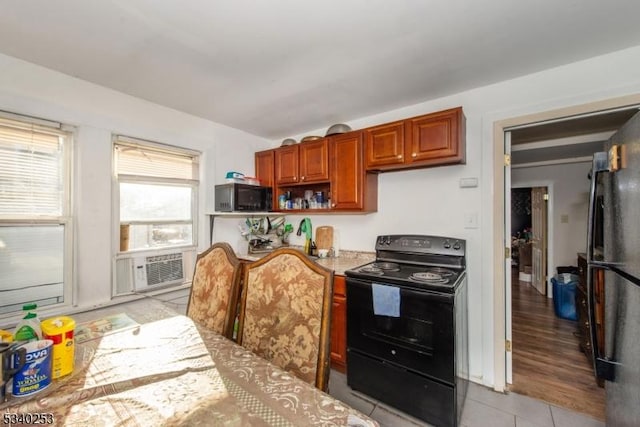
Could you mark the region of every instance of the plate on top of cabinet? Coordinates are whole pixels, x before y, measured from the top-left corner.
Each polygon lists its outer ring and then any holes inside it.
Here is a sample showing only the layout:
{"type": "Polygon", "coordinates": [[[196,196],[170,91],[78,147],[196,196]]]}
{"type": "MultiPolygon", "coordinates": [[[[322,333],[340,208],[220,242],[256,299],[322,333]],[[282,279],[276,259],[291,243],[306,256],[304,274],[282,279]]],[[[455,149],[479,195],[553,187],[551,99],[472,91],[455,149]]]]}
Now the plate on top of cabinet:
{"type": "Polygon", "coordinates": [[[323,138],[322,136],[306,136],[302,138],[300,142],[305,142],[317,140],[323,138]]]}

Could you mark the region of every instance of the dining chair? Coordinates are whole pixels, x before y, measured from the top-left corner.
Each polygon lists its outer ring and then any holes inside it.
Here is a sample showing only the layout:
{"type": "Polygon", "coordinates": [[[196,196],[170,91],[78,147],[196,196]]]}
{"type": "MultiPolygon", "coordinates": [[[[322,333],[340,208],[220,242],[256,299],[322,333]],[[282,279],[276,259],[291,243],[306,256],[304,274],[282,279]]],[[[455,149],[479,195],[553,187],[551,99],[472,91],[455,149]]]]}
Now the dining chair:
{"type": "Polygon", "coordinates": [[[333,288],[333,272],[312,261],[300,251],[288,248],[279,248],[261,259],[245,266],[237,340],[239,344],[294,375],[324,391],[327,389],[330,370],[329,365],[331,311],[333,288]]]}
{"type": "Polygon", "coordinates": [[[242,264],[235,254],[229,243],[219,242],[197,256],[195,268],[187,310],[187,317],[228,338],[232,339],[237,312],[237,305],[239,296],[242,264]]]}

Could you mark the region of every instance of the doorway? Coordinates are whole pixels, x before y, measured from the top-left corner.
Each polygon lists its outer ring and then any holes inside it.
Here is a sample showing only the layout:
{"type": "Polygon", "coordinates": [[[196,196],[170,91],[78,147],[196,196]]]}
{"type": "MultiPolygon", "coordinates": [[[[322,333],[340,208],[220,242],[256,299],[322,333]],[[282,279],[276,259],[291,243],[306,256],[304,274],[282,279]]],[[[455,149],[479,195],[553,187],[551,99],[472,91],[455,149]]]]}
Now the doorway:
{"type": "MultiPolygon", "coordinates": [[[[516,351],[511,349],[511,340],[500,340],[500,336],[511,337],[512,321],[516,314],[511,312],[511,266],[504,262],[505,244],[509,249],[510,230],[505,229],[507,218],[507,206],[510,206],[510,194],[505,191],[511,188],[511,169],[508,162],[515,160],[516,152],[509,158],[510,151],[503,151],[509,129],[530,127],[533,133],[549,130],[543,125],[572,120],[571,124],[583,124],[596,121],[589,119],[597,115],[636,110],[640,99],[638,95],[522,117],[518,117],[494,123],[494,186],[506,188],[504,193],[494,195],[494,266],[495,277],[494,298],[495,304],[494,321],[496,338],[495,345],[495,381],[494,388],[499,391],[505,389],[512,373],[511,357],[516,351]]],[[[523,149],[536,148],[535,152],[531,151],[525,156],[530,166],[559,163],[588,162],[592,153],[580,153],[571,160],[548,160],[545,156],[561,154],[572,142],[573,137],[581,138],[575,129],[569,129],[568,133],[559,136],[545,146],[527,147],[528,141],[523,149]]],[[[545,373],[547,378],[553,377],[548,368],[558,364],[562,359],[547,356],[538,367],[530,369],[545,373]]],[[[552,313],[543,323],[554,323],[553,302],[544,298],[540,304],[552,313]]],[[[553,387],[564,391],[566,397],[569,393],[563,385],[569,380],[556,382],[553,387]]],[[[551,255],[549,270],[556,270],[551,255]]],[[[529,359],[534,358],[530,351],[524,355],[529,359]]],[[[556,403],[563,407],[569,404],[556,403]]],[[[579,354],[582,358],[586,359],[585,355],[579,354]]],[[[572,329],[569,338],[574,334],[572,329]]],[[[592,132],[602,132],[606,130],[602,130],[592,132]]],[[[583,148],[588,146],[582,143],[583,148]]]]}
{"type": "MultiPolygon", "coordinates": [[[[547,253],[553,253],[553,239],[547,238],[554,233],[549,232],[547,218],[553,218],[554,182],[545,183],[541,181],[523,182],[515,179],[511,189],[511,226],[512,252],[516,261],[511,270],[510,302],[511,308],[512,375],[508,380],[508,390],[585,414],[604,421],[604,390],[599,388],[594,380],[591,366],[579,347],[578,327],[576,319],[559,318],[552,295],[551,279],[556,271],[556,266],[546,267],[547,253]],[[545,273],[535,273],[541,270],[545,273]]],[[[561,191],[564,183],[556,183],[561,191]]]]}

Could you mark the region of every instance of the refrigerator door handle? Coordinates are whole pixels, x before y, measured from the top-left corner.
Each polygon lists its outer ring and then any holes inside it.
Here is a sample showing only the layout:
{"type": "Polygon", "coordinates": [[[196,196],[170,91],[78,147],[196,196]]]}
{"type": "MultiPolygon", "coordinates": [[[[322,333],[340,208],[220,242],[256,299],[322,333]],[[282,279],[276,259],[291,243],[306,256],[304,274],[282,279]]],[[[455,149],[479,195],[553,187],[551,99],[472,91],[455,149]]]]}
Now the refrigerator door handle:
{"type": "Polygon", "coordinates": [[[591,177],[588,217],[587,242],[587,260],[588,264],[587,273],[587,294],[589,325],[589,331],[591,339],[591,344],[592,358],[594,365],[594,371],[597,378],[609,381],[613,381],[615,377],[615,362],[607,359],[600,353],[600,344],[598,340],[596,329],[595,306],[595,292],[593,280],[594,276],[594,270],[597,268],[603,268],[610,269],[610,266],[594,260],[594,239],[597,178],[598,174],[605,172],[609,172],[608,152],[599,152],[594,154],[591,177]]]}
{"type": "Polygon", "coordinates": [[[598,152],[593,155],[590,186],[588,216],[587,239],[587,261],[590,265],[594,260],[594,241],[595,225],[597,178],[598,174],[605,172],[609,172],[608,152],[598,152]]]}

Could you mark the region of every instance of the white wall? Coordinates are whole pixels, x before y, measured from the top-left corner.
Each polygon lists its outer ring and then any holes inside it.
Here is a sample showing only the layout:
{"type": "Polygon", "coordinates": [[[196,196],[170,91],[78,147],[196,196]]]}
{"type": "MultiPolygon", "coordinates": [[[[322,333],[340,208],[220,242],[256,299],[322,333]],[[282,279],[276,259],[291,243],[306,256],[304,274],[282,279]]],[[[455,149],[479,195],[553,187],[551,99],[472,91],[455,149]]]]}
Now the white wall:
{"type": "Polygon", "coordinates": [[[553,254],[549,261],[552,271],[555,275],[555,267],[572,265],[577,267],[577,253],[586,251],[587,236],[586,238],[589,189],[590,182],[587,177],[591,167],[589,162],[576,163],[512,169],[512,187],[541,186],[551,182],[553,189],[549,206],[554,207],[548,219],[548,224],[553,231],[549,238],[553,245],[553,254]],[[564,224],[561,220],[562,216],[566,216],[569,221],[564,224]]]}
{"type": "Polygon", "coordinates": [[[112,231],[111,181],[112,171],[111,136],[116,133],[202,151],[199,224],[199,250],[206,248],[209,242],[208,229],[205,213],[213,205],[212,194],[214,182],[223,183],[226,170],[253,171],[253,152],[266,148],[267,142],[249,134],[160,106],[4,55],[0,55],[0,110],[43,118],[75,126],[74,157],[75,174],[73,196],[75,219],[75,266],[77,281],[77,306],[81,308],[107,303],[111,298],[111,261],[115,246],[112,231]]]}
{"type": "MultiPolygon", "coordinates": [[[[356,129],[462,105],[467,119],[467,163],[463,165],[381,174],[379,178],[379,208],[377,213],[366,215],[329,215],[312,217],[314,225],[334,225],[339,229],[342,249],[372,250],[377,234],[409,232],[456,236],[467,240],[469,289],[470,371],[473,379],[488,385],[494,385],[494,287],[504,285],[494,281],[493,214],[493,197],[504,190],[493,186],[494,158],[493,125],[495,121],[640,92],[640,46],[596,58],[368,117],[343,120],[356,129]],[[479,229],[465,229],[463,223],[464,213],[478,213],[479,229]],[[459,178],[478,177],[479,188],[459,188],[459,178]]],[[[102,168],[111,161],[93,150],[106,153],[104,136],[112,131],[204,150],[203,188],[221,181],[225,170],[250,170],[253,163],[253,152],[266,147],[255,137],[108,90],[0,55],[0,108],[75,124],[96,138],[79,141],[79,158],[102,168]]],[[[79,254],[90,248],[94,240],[107,242],[110,234],[110,209],[107,198],[85,191],[91,197],[90,201],[81,200],[78,207],[78,223],[91,229],[79,229],[79,254]]],[[[109,260],[84,258],[87,263],[78,266],[83,298],[93,301],[103,300],[108,294],[109,260]],[[88,288],[95,289],[96,296],[86,296],[88,288]]],[[[228,239],[237,244],[236,220],[216,219],[216,240],[228,239]]],[[[110,188],[104,177],[93,176],[94,183],[101,189],[110,188]]],[[[309,130],[306,134],[324,134],[324,129],[309,130]]],[[[290,220],[296,227],[301,217],[291,216],[290,220]]],[[[280,141],[270,141],[269,147],[279,146],[280,141]]]]}

